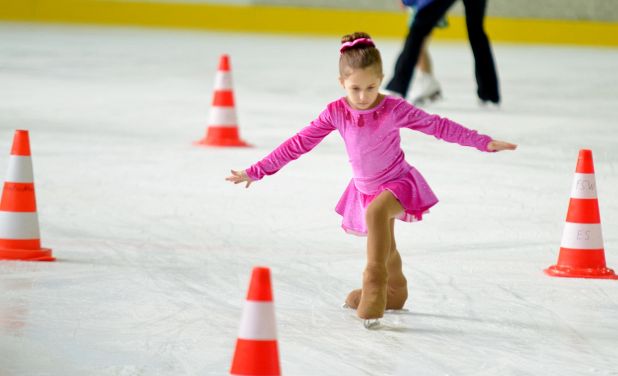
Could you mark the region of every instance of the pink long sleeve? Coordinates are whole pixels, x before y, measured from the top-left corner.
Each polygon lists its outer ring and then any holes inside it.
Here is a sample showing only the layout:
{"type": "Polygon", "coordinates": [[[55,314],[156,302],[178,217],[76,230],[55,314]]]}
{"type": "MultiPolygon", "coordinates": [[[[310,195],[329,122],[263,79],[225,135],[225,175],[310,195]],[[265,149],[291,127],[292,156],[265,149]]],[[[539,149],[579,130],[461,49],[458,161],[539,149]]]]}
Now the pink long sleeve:
{"type": "Polygon", "coordinates": [[[403,129],[403,127],[419,131],[445,141],[458,144],[464,146],[474,147],[481,151],[489,151],[487,147],[492,138],[486,135],[480,134],[475,130],[469,129],[451,120],[435,115],[431,115],[403,101],[393,109],[395,113],[394,119],[398,122],[397,126],[403,129]]]}
{"type": "Polygon", "coordinates": [[[266,175],[273,175],[289,162],[298,158],[311,150],[321,142],[326,136],[332,132],[335,128],[331,120],[329,110],[325,109],[311,124],[304,128],[295,135],[284,142],[263,159],[256,163],[246,170],[247,176],[253,180],[260,180],[266,175]]]}

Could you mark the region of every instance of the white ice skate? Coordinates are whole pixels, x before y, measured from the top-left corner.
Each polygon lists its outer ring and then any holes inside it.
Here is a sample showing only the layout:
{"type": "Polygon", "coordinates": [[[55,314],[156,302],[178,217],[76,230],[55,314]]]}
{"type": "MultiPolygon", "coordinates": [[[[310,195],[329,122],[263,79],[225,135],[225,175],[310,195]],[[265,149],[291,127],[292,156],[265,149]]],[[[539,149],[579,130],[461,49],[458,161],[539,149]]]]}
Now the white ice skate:
{"type": "Polygon", "coordinates": [[[433,102],[441,98],[441,88],[439,83],[433,75],[419,71],[413,83],[412,89],[409,95],[410,101],[413,104],[417,106],[421,106],[429,102],[433,102]]]}
{"type": "Polygon", "coordinates": [[[500,104],[488,100],[484,100],[478,99],[478,103],[480,108],[491,111],[495,111],[500,110],[500,104]]]}

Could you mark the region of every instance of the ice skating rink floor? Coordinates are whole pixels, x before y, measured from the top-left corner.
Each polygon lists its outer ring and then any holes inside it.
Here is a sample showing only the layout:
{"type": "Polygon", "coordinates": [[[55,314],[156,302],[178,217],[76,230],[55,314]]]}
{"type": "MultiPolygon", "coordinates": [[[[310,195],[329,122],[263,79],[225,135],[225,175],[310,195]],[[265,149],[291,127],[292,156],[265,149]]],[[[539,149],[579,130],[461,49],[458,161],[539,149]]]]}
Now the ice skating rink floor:
{"type": "MultiPolygon", "coordinates": [[[[618,375],[618,281],[550,278],[542,270],[556,263],[579,148],[593,149],[607,265],[618,269],[618,77],[617,49],[494,44],[504,102],[500,109],[483,109],[476,104],[471,53],[466,43],[435,42],[431,46],[436,73],[443,86],[444,100],[426,108],[497,138],[520,144],[517,152],[483,153],[405,130],[401,137],[408,161],[424,174],[441,201],[421,223],[395,225],[410,289],[409,312],[385,315],[382,331],[367,331],[351,311],[339,308],[349,290],[360,286],[364,257],[364,239],[343,233],[334,207],[352,175],[339,134],[333,133],[310,153],[247,190],[224,181],[230,170],[248,167],[317,116],[327,103],[343,95],[337,81],[338,39],[325,38],[139,29],[0,23],[0,168],[7,166],[14,129],[30,130],[42,245],[53,249],[56,263],[0,262],[0,376],[52,375],[225,375],[229,371],[251,269],[258,264],[272,269],[281,366],[286,375],[618,375]],[[205,135],[216,67],[220,53],[230,54],[241,137],[255,146],[242,149],[199,148],[191,144],[205,135]]],[[[388,77],[401,41],[378,39],[388,77]]]]}

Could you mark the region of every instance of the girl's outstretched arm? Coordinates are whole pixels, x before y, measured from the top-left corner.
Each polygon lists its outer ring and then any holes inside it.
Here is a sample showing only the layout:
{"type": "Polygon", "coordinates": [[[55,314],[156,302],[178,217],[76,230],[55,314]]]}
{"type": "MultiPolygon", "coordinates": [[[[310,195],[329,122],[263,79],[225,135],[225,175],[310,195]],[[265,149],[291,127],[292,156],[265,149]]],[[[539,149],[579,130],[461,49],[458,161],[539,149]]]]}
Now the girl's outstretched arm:
{"type": "Polygon", "coordinates": [[[289,162],[298,158],[311,150],[316,146],[329,134],[335,129],[330,117],[330,110],[328,107],[308,126],[299,131],[297,134],[289,138],[264,158],[243,171],[239,171],[226,179],[235,183],[258,181],[267,175],[272,175],[278,171],[289,162]]]}
{"type": "Polygon", "coordinates": [[[231,170],[232,175],[231,175],[224,180],[226,180],[234,183],[235,184],[246,182],[245,188],[249,187],[253,181],[251,178],[249,178],[245,170],[235,171],[236,170],[231,170]]]}
{"type": "Polygon", "coordinates": [[[413,106],[405,101],[402,101],[394,110],[395,119],[399,127],[403,127],[419,131],[445,141],[465,146],[476,147],[478,150],[491,152],[505,150],[514,150],[516,145],[500,141],[493,141],[489,135],[480,134],[475,130],[467,128],[449,119],[435,115],[429,114],[422,110],[413,106]]]}
{"type": "Polygon", "coordinates": [[[487,147],[488,151],[496,151],[511,150],[515,150],[517,147],[517,145],[508,142],[496,140],[493,140],[488,143],[487,147]]]}

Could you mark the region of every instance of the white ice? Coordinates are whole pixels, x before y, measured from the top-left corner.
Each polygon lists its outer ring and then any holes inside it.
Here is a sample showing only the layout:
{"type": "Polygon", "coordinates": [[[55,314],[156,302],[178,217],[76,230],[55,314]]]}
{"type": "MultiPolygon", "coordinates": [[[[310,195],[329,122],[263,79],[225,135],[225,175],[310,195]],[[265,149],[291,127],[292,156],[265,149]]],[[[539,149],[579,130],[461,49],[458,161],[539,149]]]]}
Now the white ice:
{"type": "MultiPolygon", "coordinates": [[[[471,51],[466,43],[433,42],[431,47],[436,73],[443,87],[445,99],[427,108],[494,137],[519,144],[518,151],[489,154],[440,141],[420,133],[401,132],[407,160],[421,171],[441,200],[420,223],[396,223],[396,235],[410,289],[409,312],[385,315],[382,330],[365,330],[352,311],[339,308],[349,290],[360,287],[365,239],[345,234],[333,208],[352,175],[341,140],[335,132],[310,153],[247,189],[224,181],[230,170],[248,167],[309,122],[331,101],[344,94],[337,83],[338,38],[7,23],[0,24],[0,166],[7,166],[14,129],[30,130],[42,242],[59,260],[48,263],[0,261],[0,375],[221,375],[228,374],[252,266],[264,265],[272,269],[281,369],[288,375],[618,375],[618,281],[547,277],[542,271],[557,261],[578,150],[593,149],[607,265],[618,269],[618,77],[617,49],[494,44],[503,98],[501,109],[482,109],[476,102],[471,51]],[[255,146],[243,149],[203,148],[191,145],[204,136],[218,57],[230,53],[241,137],[255,146]]],[[[377,38],[388,78],[402,41],[377,38]]]]}

